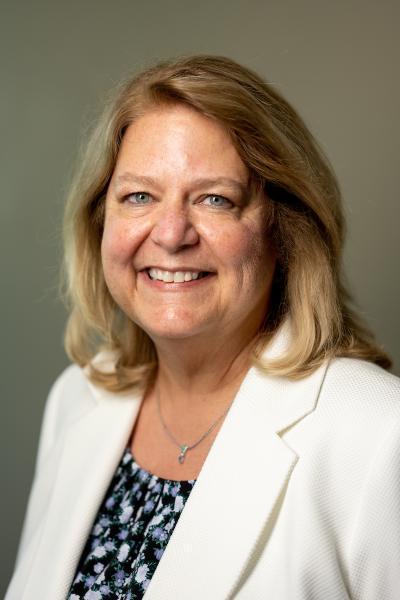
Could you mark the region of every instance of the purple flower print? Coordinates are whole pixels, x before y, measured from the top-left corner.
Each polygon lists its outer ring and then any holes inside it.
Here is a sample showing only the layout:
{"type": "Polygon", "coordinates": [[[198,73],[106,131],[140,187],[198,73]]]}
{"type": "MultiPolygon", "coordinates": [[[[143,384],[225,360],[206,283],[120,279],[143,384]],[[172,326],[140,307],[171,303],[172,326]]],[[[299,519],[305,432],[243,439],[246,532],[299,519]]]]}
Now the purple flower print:
{"type": "Polygon", "coordinates": [[[99,562],[100,563],[96,563],[93,568],[95,572],[96,573],[98,574],[102,572],[104,568],[104,566],[103,564],[99,562]]]}
{"type": "Polygon", "coordinates": [[[160,560],[164,552],[164,549],[160,548],[156,548],[154,552],[155,558],[158,560],[160,560]]]}
{"type": "Polygon", "coordinates": [[[119,532],[118,537],[120,540],[124,540],[128,537],[128,533],[129,533],[127,529],[124,529],[119,532]]]}
{"type": "Polygon", "coordinates": [[[160,527],[156,527],[153,531],[152,533],[152,537],[161,541],[165,541],[165,540],[167,537],[167,535],[164,530],[160,527]]]}
{"type": "Polygon", "coordinates": [[[133,507],[129,505],[123,508],[123,511],[119,518],[120,523],[127,523],[129,520],[133,512],[133,507]]]}
{"type": "Polygon", "coordinates": [[[170,491],[171,495],[174,497],[178,494],[179,490],[179,486],[175,485],[170,491]]]}
{"type": "Polygon", "coordinates": [[[111,509],[114,505],[115,504],[115,500],[113,496],[110,496],[106,501],[105,505],[107,509],[111,509]]]}
{"type": "Polygon", "coordinates": [[[101,543],[99,538],[95,538],[92,540],[91,547],[92,552],[96,547],[100,545],[100,543],[101,543]]]}
{"type": "Polygon", "coordinates": [[[96,524],[93,528],[93,534],[97,536],[101,534],[103,531],[103,529],[100,524],[96,524]]]}
{"type": "Polygon", "coordinates": [[[149,477],[149,474],[143,471],[142,470],[139,476],[139,477],[142,482],[144,482],[148,481],[149,477]]]}
{"type": "Polygon", "coordinates": [[[124,570],[120,570],[116,572],[114,576],[115,582],[115,584],[119,587],[123,584],[126,574],[124,570]]]}
{"type": "Polygon", "coordinates": [[[147,513],[152,511],[154,507],[155,504],[154,503],[152,500],[148,500],[145,505],[144,508],[144,512],[147,513]]]}
{"type": "Polygon", "coordinates": [[[88,589],[89,588],[93,585],[96,580],[96,577],[94,576],[87,576],[85,580],[85,585],[88,589]]]}
{"type": "Polygon", "coordinates": [[[90,590],[85,594],[84,599],[87,600],[101,600],[102,598],[101,593],[98,591],[92,591],[90,590]]]}
{"type": "Polygon", "coordinates": [[[135,577],[135,581],[139,583],[143,583],[146,579],[147,574],[148,570],[148,565],[144,564],[139,567],[135,577]]]}

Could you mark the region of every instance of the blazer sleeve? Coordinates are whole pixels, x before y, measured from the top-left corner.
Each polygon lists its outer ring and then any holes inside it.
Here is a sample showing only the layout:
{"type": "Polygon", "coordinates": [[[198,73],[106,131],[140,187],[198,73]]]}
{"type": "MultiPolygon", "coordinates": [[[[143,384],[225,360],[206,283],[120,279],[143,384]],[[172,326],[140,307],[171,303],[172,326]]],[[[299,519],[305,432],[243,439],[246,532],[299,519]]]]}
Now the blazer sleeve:
{"type": "Polygon", "coordinates": [[[58,377],[52,386],[49,393],[45,405],[41,425],[33,479],[31,487],[21,534],[14,569],[18,565],[28,540],[32,537],[33,529],[40,520],[39,516],[43,509],[42,504],[38,501],[43,497],[35,494],[35,490],[40,473],[45,462],[59,434],[59,421],[60,397],[66,381],[69,377],[71,370],[77,367],[70,366],[58,377]]]}
{"type": "Polygon", "coordinates": [[[350,563],[352,567],[350,574],[351,597],[355,600],[398,600],[400,596],[400,421],[391,425],[376,453],[362,492],[350,549],[350,563]]]}

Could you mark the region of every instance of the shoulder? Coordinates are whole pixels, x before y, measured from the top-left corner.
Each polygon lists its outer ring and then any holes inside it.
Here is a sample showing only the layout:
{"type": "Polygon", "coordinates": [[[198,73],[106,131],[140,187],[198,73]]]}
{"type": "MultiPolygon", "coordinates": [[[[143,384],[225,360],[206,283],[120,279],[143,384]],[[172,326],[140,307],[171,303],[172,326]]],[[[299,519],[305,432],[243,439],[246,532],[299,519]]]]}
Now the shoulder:
{"type": "Polygon", "coordinates": [[[327,368],[321,388],[317,405],[316,412],[321,418],[320,423],[325,423],[330,434],[340,438],[346,436],[356,441],[367,441],[369,445],[373,445],[373,440],[378,444],[385,438],[388,432],[399,428],[400,420],[400,379],[376,365],[362,360],[347,358],[338,358],[331,361],[327,368]]]}
{"type": "Polygon", "coordinates": [[[362,403],[365,409],[375,407],[379,410],[383,410],[389,414],[399,415],[400,407],[400,378],[372,363],[363,360],[348,358],[337,358],[329,362],[324,380],[323,386],[324,392],[332,397],[346,398],[348,402],[362,403]]]}
{"type": "Polygon", "coordinates": [[[366,389],[373,388],[385,389],[389,391],[399,392],[400,388],[400,378],[386,370],[375,364],[365,360],[353,358],[343,358],[339,357],[331,360],[328,365],[327,376],[335,377],[340,376],[349,386],[353,381],[357,387],[362,386],[366,389]]]}
{"type": "MultiPolygon", "coordinates": [[[[46,402],[42,422],[39,449],[39,462],[48,447],[51,447],[56,440],[63,436],[66,430],[78,420],[106,399],[110,397],[114,398],[113,394],[93,384],[90,380],[88,374],[89,366],[83,368],[76,364],[71,364],[62,371],[51,387],[46,402]]],[[[106,372],[114,369],[117,356],[115,352],[104,350],[95,355],[91,362],[98,370],[106,372]]]]}
{"type": "Polygon", "coordinates": [[[67,390],[75,387],[84,385],[87,381],[87,378],[84,372],[85,370],[76,364],[70,364],[58,375],[52,385],[50,390],[50,394],[65,393],[67,390]]]}
{"type": "Polygon", "coordinates": [[[62,438],[65,432],[71,425],[94,407],[96,403],[95,397],[91,391],[89,382],[83,369],[77,365],[73,364],[65,369],[56,379],[51,387],[45,404],[41,427],[37,460],[37,466],[39,467],[48,452],[60,438],[62,438]]]}
{"type": "MultiPolygon", "coordinates": [[[[71,364],[56,378],[50,390],[47,402],[48,410],[57,410],[64,422],[69,422],[81,416],[83,412],[91,408],[104,397],[109,395],[104,389],[92,383],[88,375],[89,367],[81,367],[76,364],[71,364]]],[[[101,351],[93,357],[91,363],[96,369],[105,373],[115,369],[116,353],[109,351],[101,351]]]]}
{"type": "Polygon", "coordinates": [[[68,420],[80,415],[82,411],[93,406],[95,402],[88,379],[83,369],[77,365],[73,364],[67,367],[55,380],[50,390],[46,408],[56,410],[60,413],[60,417],[63,417],[68,420]]]}

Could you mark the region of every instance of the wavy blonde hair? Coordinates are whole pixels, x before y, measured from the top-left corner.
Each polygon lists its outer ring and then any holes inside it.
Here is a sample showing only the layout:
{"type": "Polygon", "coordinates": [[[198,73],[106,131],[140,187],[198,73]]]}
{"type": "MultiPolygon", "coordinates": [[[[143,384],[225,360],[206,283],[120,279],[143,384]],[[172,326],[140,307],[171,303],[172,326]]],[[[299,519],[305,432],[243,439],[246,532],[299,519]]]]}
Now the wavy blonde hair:
{"type": "Polygon", "coordinates": [[[132,122],[152,107],[174,103],[182,103],[217,121],[228,131],[239,154],[250,172],[253,184],[264,189],[272,208],[270,231],[277,254],[277,267],[272,289],[271,307],[260,329],[253,360],[269,373],[293,378],[305,376],[329,357],[342,356],[363,358],[389,369],[391,363],[386,354],[376,345],[370,332],[359,322],[350,306],[350,298],[342,282],[341,269],[344,227],[340,193],[336,179],[326,159],[298,114],[275,89],[250,70],[227,58],[203,55],[186,57],[159,64],[123,82],[107,105],[82,154],[67,202],[64,223],[66,293],[71,313],[66,327],[65,346],[71,359],[82,366],[90,364],[90,376],[93,381],[112,391],[119,391],[148,382],[154,375],[157,364],[155,348],[148,335],[122,312],[109,293],[103,275],[100,250],[104,219],[105,197],[124,132],[132,122]],[[291,319],[292,344],[282,356],[261,363],[259,356],[285,318],[291,319]],[[117,358],[115,370],[105,373],[91,361],[100,349],[112,351],[117,358]]]}

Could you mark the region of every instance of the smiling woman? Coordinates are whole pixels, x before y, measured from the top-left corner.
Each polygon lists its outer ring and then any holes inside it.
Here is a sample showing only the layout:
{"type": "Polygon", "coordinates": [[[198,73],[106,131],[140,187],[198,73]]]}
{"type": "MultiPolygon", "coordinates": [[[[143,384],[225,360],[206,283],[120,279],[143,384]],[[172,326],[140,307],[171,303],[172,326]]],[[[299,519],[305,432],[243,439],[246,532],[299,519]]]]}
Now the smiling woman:
{"type": "Polygon", "coordinates": [[[73,363],[53,385],[45,410],[35,475],[15,571],[6,599],[87,600],[112,598],[162,600],[205,600],[269,598],[284,600],[396,600],[400,586],[400,381],[387,372],[391,362],[353,312],[342,279],[343,220],[338,186],[330,167],[297,113],[276,91],[253,72],[224,57],[195,56],[160,64],[123,83],[104,113],[88,145],[68,198],[65,221],[65,262],[70,311],[65,344],[73,363]]]}
{"type": "Polygon", "coordinates": [[[267,235],[268,202],[261,190],[255,195],[248,188],[249,174],[226,130],[215,121],[186,106],[175,105],[149,111],[130,125],[124,136],[105,200],[105,217],[101,251],[104,275],[108,289],[116,303],[130,319],[145,331],[157,347],[163,346],[164,338],[188,340],[181,347],[187,358],[190,353],[210,356],[209,338],[216,335],[215,354],[221,355],[223,346],[235,339],[238,350],[254,338],[266,312],[275,261],[267,235]]]}

